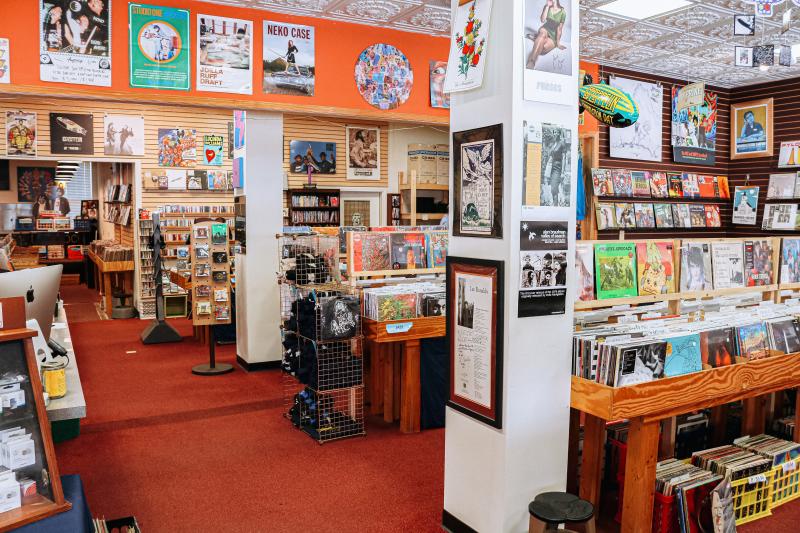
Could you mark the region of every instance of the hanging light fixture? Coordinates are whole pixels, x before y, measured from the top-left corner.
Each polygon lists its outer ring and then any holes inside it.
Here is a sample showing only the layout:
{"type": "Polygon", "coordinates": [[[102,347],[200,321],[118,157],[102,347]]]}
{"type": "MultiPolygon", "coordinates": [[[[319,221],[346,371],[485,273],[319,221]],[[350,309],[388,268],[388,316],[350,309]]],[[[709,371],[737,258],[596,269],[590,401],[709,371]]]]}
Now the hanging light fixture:
{"type": "Polygon", "coordinates": [[[56,170],[56,181],[69,182],[74,176],[78,169],[81,163],[78,161],[59,161],[56,170]]]}

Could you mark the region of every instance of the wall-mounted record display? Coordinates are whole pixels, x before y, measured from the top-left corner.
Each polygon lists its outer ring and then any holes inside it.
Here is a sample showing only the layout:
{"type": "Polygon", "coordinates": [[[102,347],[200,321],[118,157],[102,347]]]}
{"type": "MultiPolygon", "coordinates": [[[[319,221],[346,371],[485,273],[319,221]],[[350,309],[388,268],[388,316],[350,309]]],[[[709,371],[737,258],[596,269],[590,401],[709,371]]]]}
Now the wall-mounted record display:
{"type": "Polygon", "coordinates": [[[193,268],[193,322],[194,326],[207,325],[228,324],[231,320],[230,297],[230,269],[228,244],[228,223],[210,220],[194,223],[191,235],[191,252],[193,268]]]}

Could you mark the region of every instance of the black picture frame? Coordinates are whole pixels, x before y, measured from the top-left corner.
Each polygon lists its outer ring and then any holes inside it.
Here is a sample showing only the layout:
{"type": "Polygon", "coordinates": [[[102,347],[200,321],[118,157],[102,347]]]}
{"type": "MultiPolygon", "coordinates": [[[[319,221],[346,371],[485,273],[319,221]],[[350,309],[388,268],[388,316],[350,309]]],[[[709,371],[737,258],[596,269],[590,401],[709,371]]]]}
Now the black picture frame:
{"type": "Polygon", "coordinates": [[[447,310],[446,323],[446,337],[448,341],[450,370],[448,376],[448,395],[447,406],[496,429],[502,429],[503,413],[503,362],[504,358],[503,345],[504,311],[504,261],[451,256],[448,256],[446,262],[446,306],[447,310]],[[456,287],[454,283],[459,272],[493,278],[492,310],[493,318],[491,349],[491,384],[493,388],[490,407],[486,408],[454,394],[455,352],[456,335],[455,324],[459,316],[459,311],[454,304],[456,287]]]}
{"type": "Polygon", "coordinates": [[[453,159],[453,221],[451,225],[453,236],[503,239],[503,187],[504,165],[503,142],[503,123],[452,133],[453,159]],[[464,209],[469,210],[471,217],[480,216],[478,206],[462,206],[463,185],[466,177],[462,174],[462,151],[466,152],[471,148],[475,149],[487,144],[493,144],[493,166],[492,171],[493,185],[493,206],[490,226],[488,231],[479,227],[465,230],[464,218],[464,209]]]}

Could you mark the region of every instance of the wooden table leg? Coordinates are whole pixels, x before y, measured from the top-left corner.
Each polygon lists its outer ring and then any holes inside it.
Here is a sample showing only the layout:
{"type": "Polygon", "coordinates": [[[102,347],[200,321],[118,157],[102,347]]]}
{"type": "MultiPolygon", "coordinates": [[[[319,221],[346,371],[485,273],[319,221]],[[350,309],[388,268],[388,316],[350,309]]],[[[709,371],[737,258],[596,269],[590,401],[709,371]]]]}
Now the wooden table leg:
{"type": "Polygon", "coordinates": [[[722,445],[725,441],[727,431],[726,424],[728,412],[728,405],[726,404],[712,407],[710,415],[710,423],[712,430],[710,445],[713,447],[722,445]]]}
{"type": "Polygon", "coordinates": [[[676,423],[675,416],[662,421],[661,434],[659,445],[659,460],[669,459],[675,456],[676,423]]]}
{"type": "Polygon", "coordinates": [[[754,436],[764,433],[765,427],[765,412],[766,396],[760,396],[743,400],[742,429],[743,435],[749,435],[754,436]]]}
{"type": "Polygon", "coordinates": [[[572,408],[570,410],[569,439],[567,475],[567,491],[571,494],[578,494],[579,460],[580,415],[580,411],[572,408]]]}
{"type": "Polygon", "coordinates": [[[639,533],[651,530],[655,487],[655,470],[658,456],[660,421],[646,421],[640,417],[630,419],[630,427],[628,436],[625,475],[625,488],[623,498],[621,533],[639,533]]]}
{"type": "Polygon", "coordinates": [[[394,371],[393,382],[393,421],[398,422],[401,416],[401,411],[402,399],[401,395],[402,379],[402,364],[403,350],[404,348],[402,343],[392,343],[392,349],[389,353],[394,360],[393,367],[394,371]]]}
{"type": "Polygon", "coordinates": [[[383,371],[383,407],[384,421],[390,423],[394,422],[394,359],[393,352],[394,348],[392,344],[382,345],[382,355],[384,364],[383,371]]]}
{"type": "Polygon", "coordinates": [[[382,343],[370,342],[370,370],[371,374],[370,387],[370,396],[371,400],[370,415],[378,415],[382,413],[383,407],[383,397],[384,391],[383,374],[384,366],[383,355],[384,349],[382,343]]]}
{"type": "Polygon", "coordinates": [[[421,400],[420,365],[420,340],[414,339],[405,341],[402,358],[401,397],[400,428],[402,433],[414,433],[420,431],[420,404],[421,400]]]}
{"type": "Polygon", "coordinates": [[[110,316],[112,312],[113,305],[112,296],[112,288],[111,273],[105,272],[103,274],[103,278],[105,309],[106,314],[110,316]]]}
{"type": "Polygon", "coordinates": [[[583,499],[589,501],[598,509],[600,500],[601,473],[603,465],[606,436],[606,428],[604,420],[588,413],[585,415],[583,455],[581,468],[579,496],[583,499]]]}

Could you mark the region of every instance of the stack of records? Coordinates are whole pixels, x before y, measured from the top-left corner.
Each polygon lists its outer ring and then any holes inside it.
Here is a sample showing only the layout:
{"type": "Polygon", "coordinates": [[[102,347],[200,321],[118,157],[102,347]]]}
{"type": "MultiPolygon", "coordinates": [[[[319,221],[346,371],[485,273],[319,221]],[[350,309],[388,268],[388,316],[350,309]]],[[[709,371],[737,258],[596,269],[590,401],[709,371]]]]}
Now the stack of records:
{"type": "Polygon", "coordinates": [[[791,415],[774,421],[774,432],[787,439],[793,439],[795,424],[795,416],[791,415]]]}
{"type": "Polygon", "coordinates": [[[363,289],[363,317],[377,321],[383,321],[402,320],[422,317],[446,315],[446,296],[444,284],[435,282],[418,282],[363,289]]]}
{"type": "Polygon", "coordinates": [[[770,345],[774,349],[786,353],[794,353],[800,351],[800,325],[797,319],[787,317],[768,321],[765,325],[769,336],[770,345]]]}
{"type": "Polygon", "coordinates": [[[726,445],[694,453],[692,457],[692,464],[720,475],[732,481],[749,478],[768,472],[773,466],[771,460],[755,453],[734,445],[726,445]]]}
{"type": "Polygon", "coordinates": [[[744,437],[735,441],[735,445],[757,454],[763,457],[770,459],[772,466],[777,466],[794,460],[800,457],[800,444],[763,434],[752,437],[744,437]]]}

